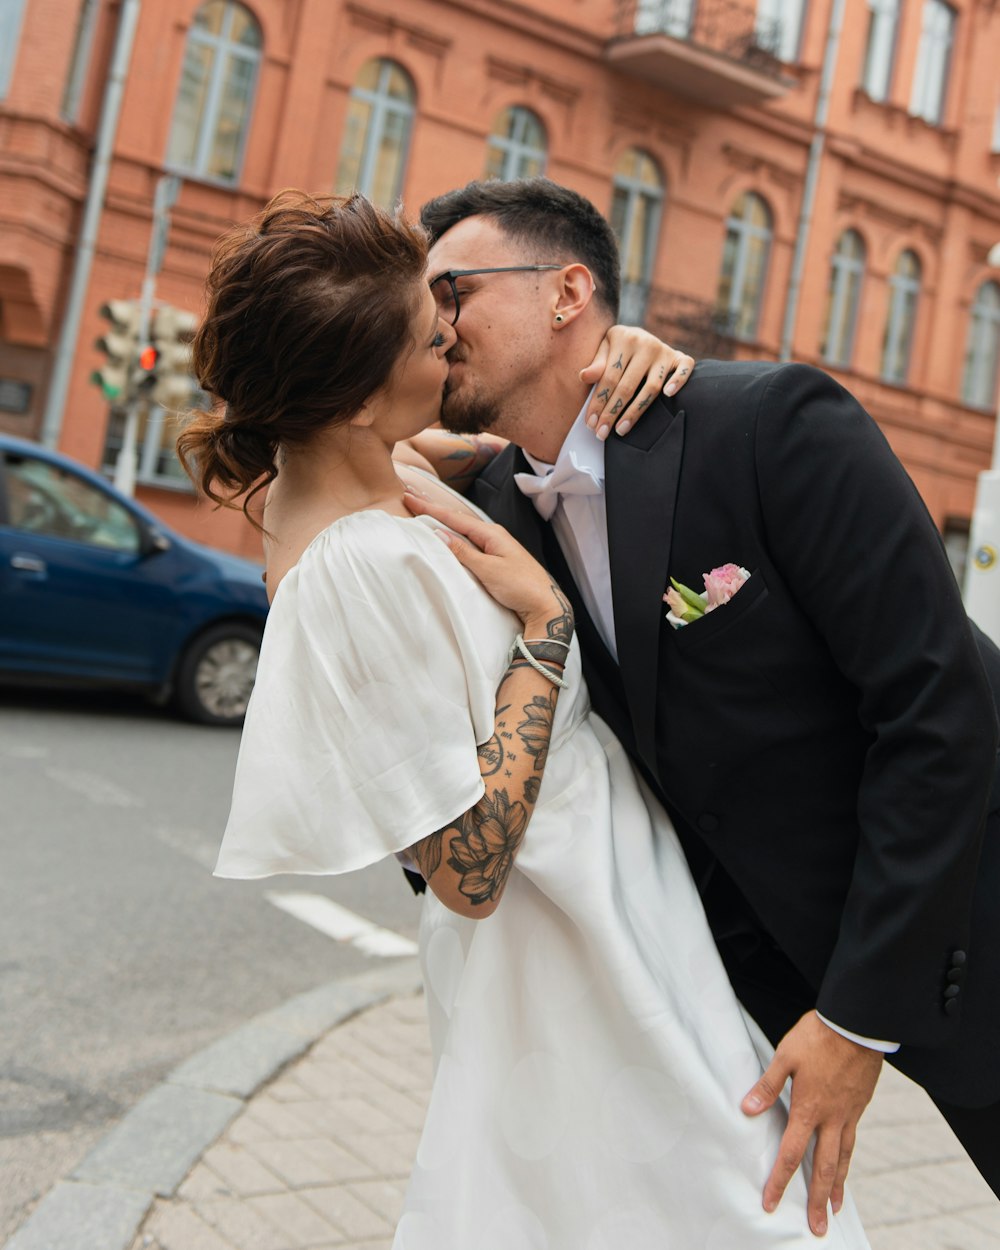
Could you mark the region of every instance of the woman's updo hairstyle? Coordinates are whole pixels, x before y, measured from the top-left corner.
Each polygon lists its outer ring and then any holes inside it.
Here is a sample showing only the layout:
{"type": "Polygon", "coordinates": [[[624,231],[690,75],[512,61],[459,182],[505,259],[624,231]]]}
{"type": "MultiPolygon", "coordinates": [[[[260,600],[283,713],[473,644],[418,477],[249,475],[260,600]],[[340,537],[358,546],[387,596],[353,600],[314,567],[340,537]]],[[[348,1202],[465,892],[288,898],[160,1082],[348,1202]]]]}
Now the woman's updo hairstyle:
{"type": "Polygon", "coordinates": [[[197,412],[176,441],[179,458],[196,485],[213,501],[230,507],[243,494],[245,514],[251,498],[275,477],[278,445],[304,443],[325,427],[350,419],[388,380],[399,357],[412,347],[411,325],[426,264],[424,233],[358,195],[317,199],[295,190],[278,194],[250,224],[230,230],[218,243],[207,282],[207,311],[193,343],[194,372],[201,386],[220,402],[214,412],[197,412]]]}

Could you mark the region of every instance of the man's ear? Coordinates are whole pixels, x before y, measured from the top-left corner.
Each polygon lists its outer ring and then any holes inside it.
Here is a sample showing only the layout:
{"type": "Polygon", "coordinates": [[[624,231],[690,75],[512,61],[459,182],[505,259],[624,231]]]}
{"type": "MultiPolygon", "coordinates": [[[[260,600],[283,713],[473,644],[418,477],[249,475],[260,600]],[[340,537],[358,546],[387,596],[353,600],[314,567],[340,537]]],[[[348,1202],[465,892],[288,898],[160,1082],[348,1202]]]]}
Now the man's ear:
{"type": "Polygon", "coordinates": [[[590,306],[597,288],[591,271],[582,263],[574,263],[565,267],[559,276],[559,286],[556,300],[552,308],[553,329],[559,329],[573,321],[590,306]]]}

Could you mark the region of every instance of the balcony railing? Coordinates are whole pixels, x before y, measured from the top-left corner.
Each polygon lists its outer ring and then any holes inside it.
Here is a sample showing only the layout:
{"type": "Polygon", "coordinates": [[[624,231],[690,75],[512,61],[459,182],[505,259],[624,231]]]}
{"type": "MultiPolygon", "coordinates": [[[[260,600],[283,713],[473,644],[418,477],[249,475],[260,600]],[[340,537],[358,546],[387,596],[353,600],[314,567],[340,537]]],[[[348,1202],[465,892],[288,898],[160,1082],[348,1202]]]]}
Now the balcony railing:
{"type": "Polygon", "coordinates": [[[615,35],[606,48],[607,59],[617,66],[683,96],[722,108],[745,104],[758,104],[782,95],[788,87],[779,57],[783,35],[780,22],[760,20],[754,8],[737,0],[616,0],[615,35]]]}
{"type": "Polygon", "coordinates": [[[698,298],[637,282],[622,282],[619,320],[626,324],[642,325],[672,346],[687,352],[697,358],[733,359],[738,342],[733,334],[733,317],[713,304],[698,298]]]}

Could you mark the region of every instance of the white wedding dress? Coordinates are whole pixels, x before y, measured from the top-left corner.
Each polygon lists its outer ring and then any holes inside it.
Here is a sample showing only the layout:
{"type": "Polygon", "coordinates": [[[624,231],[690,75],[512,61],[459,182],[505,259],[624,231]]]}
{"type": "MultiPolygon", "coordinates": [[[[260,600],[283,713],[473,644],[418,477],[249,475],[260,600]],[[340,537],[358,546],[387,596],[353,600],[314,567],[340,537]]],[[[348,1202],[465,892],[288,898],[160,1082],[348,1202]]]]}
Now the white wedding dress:
{"type": "MultiPolygon", "coordinates": [[[[761,1210],[761,1193],[783,1132],[784,1108],[748,1120],[738,1106],[767,1059],[767,1043],[741,1012],[721,966],[684,858],[667,817],[638,782],[621,747],[589,707],[575,641],[557,708],[539,800],[496,914],[482,921],[461,918],[426,893],[420,941],[436,1068],[430,1106],[393,1250],[816,1250],[864,1250],[868,1245],[850,1198],[821,1243],[808,1231],[801,1171],[774,1215],[761,1210]]],[[[232,809],[216,872],[226,877],[349,872],[398,852],[468,810],[484,792],[476,748],[494,734],[495,695],[518,622],[487,595],[433,532],[436,522],[367,511],[340,520],[319,535],[283,580],[271,609],[240,751],[232,809]]]]}

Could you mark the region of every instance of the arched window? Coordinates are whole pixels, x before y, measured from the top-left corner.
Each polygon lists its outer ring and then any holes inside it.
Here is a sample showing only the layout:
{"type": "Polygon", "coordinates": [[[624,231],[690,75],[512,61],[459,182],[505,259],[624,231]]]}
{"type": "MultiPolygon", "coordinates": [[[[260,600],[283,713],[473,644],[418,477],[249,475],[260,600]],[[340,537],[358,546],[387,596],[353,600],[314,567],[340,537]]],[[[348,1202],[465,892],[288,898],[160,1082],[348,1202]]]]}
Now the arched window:
{"type": "Polygon", "coordinates": [[[803,0],[758,0],[755,29],[757,43],[784,62],[794,62],[798,60],[801,38],[803,10],[803,0]]]}
{"type": "Polygon", "coordinates": [[[921,36],[911,95],[910,113],[936,125],[941,123],[944,113],[957,11],[941,0],[924,0],[921,36]]]}
{"type": "Polygon", "coordinates": [[[415,108],[415,88],[409,76],[401,66],[389,59],[371,59],[363,65],[351,93],[335,188],[338,194],[348,194],[355,189],[383,207],[392,207],[398,200],[402,187],[415,108]]]}
{"type": "Polygon", "coordinates": [[[259,25],[247,9],[232,0],[209,0],[195,13],[189,35],[166,161],[169,167],[183,174],[235,183],[238,179],[254,97],[261,54],[262,39],[259,25]]]}
{"type": "Polygon", "coordinates": [[[25,0],[0,0],[0,98],[4,97],[8,91],[18,47],[25,0]]]}
{"type": "Polygon", "coordinates": [[[865,55],[861,77],[861,85],[871,100],[884,101],[888,95],[896,42],[899,0],[868,0],[868,26],[865,55]]]}
{"type": "Polygon", "coordinates": [[[902,384],[907,380],[921,281],[921,267],[919,259],[912,250],[901,252],[889,281],[890,298],[883,345],[881,375],[885,381],[902,384]]]}
{"type": "Polygon", "coordinates": [[[979,287],[973,304],[963,372],[962,399],[964,403],[981,408],[992,408],[996,393],[1000,355],[1000,284],[994,281],[986,281],[979,287]]]}
{"type": "Polygon", "coordinates": [[[617,164],[614,175],[611,214],[611,224],[619,243],[622,282],[619,318],[623,323],[641,325],[644,320],[654,265],[664,196],[663,180],[656,164],[650,156],[638,149],[630,148],[623,153],[617,164]]]}
{"type": "Polygon", "coordinates": [[[824,360],[832,364],[849,365],[852,356],[859,304],[866,259],[865,244],[856,230],[848,229],[841,234],[832,259],[824,325],[820,351],[824,360]]]}
{"type": "Polygon", "coordinates": [[[488,144],[485,177],[510,180],[544,174],[547,155],[547,138],[543,123],[531,110],[520,106],[513,106],[502,111],[495,120],[488,144]]]}
{"type": "Polygon", "coordinates": [[[63,119],[71,123],[76,121],[89,67],[94,36],[100,4],[100,0],[82,0],[78,16],[74,47],[60,111],[63,119]]]}
{"type": "Polygon", "coordinates": [[[747,191],[738,198],[727,221],[727,228],[717,301],[717,311],[727,333],[742,339],[753,339],[756,334],[769,257],[772,234],[772,219],[769,207],[760,196],[747,191]]]}
{"type": "Polygon", "coordinates": [[[661,33],[679,39],[686,39],[690,36],[694,13],[694,0],[638,0],[635,9],[635,33],[640,35],[661,33]]]}

